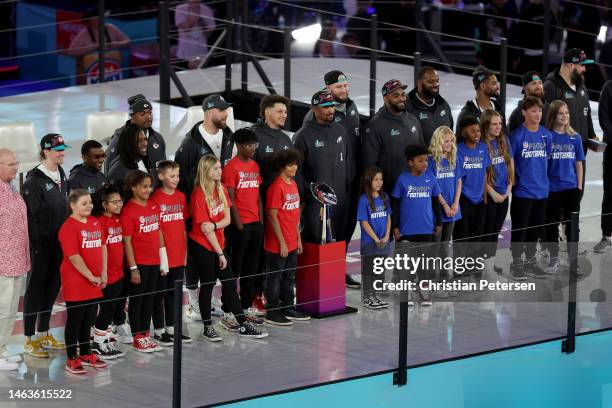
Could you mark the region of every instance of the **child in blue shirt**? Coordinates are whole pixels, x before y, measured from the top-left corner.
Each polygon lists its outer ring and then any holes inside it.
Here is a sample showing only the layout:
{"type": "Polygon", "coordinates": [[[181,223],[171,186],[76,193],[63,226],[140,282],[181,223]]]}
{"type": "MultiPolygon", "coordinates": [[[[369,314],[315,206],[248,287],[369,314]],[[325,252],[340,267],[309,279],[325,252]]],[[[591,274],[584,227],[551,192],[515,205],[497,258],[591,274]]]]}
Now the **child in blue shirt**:
{"type": "Polygon", "coordinates": [[[363,179],[363,193],[359,199],[357,209],[357,220],[360,224],[361,230],[361,246],[360,250],[362,271],[362,302],[365,308],[372,309],[388,308],[388,303],[381,300],[377,295],[373,287],[374,277],[373,271],[374,259],[387,256],[390,252],[391,210],[389,198],[383,190],[383,171],[376,167],[367,167],[363,179]]]}
{"type": "MultiPolygon", "coordinates": [[[[428,170],[428,148],[422,145],[408,145],[405,150],[405,155],[408,163],[409,171],[401,173],[395,184],[392,194],[394,207],[393,211],[394,237],[398,242],[407,241],[414,243],[432,242],[435,236],[440,234],[442,221],[439,201],[440,189],[436,179],[428,170]]],[[[428,291],[421,291],[422,300],[421,305],[426,306],[431,306],[431,296],[428,291]]],[[[432,245],[419,245],[419,253],[425,253],[432,249],[432,245]]],[[[417,272],[419,279],[431,278],[431,271],[422,271],[421,275],[417,272]]]]}
{"type": "Polygon", "coordinates": [[[551,274],[557,274],[559,266],[559,236],[558,223],[563,222],[568,242],[578,242],[578,237],[572,237],[569,221],[571,217],[571,213],[579,210],[580,192],[582,188],[584,154],[581,136],[574,131],[570,125],[570,114],[566,103],[556,99],[550,105],[548,112],[546,123],[552,134],[551,143],[551,154],[548,161],[549,195],[547,203],[546,218],[546,245],[549,252],[550,258],[546,273],[551,274]]]}
{"type": "Polygon", "coordinates": [[[529,96],[524,98],[521,107],[525,122],[511,134],[510,140],[515,166],[515,184],[512,191],[513,196],[510,210],[512,223],[511,248],[513,260],[510,267],[512,277],[516,280],[525,280],[527,275],[536,278],[543,278],[547,275],[536,265],[536,244],[542,236],[542,226],[546,221],[546,214],[547,198],[549,194],[548,161],[550,156],[552,135],[547,129],[540,125],[543,104],[539,98],[529,96]]]}

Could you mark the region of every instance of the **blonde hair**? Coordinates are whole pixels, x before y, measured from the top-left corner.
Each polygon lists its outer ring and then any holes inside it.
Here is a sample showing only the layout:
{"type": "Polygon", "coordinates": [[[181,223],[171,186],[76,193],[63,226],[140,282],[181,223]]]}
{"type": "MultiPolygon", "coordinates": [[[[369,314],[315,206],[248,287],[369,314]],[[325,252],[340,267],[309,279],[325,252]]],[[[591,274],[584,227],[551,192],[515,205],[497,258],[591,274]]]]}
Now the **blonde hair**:
{"type": "Polygon", "coordinates": [[[456,145],[456,137],[453,131],[447,126],[439,126],[434,132],[431,139],[429,149],[437,168],[439,168],[441,164],[441,160],[445,157],[448,161],[451,169],[455,169],[456,163],[457,148],[456,145]],[[452,136],[453,140],[451,151],[445,154],[443,148],[444,138],[449,135],[452,136]]]}
{"type": "MultiPolygon", "coordinates": [[[[547,128],[552,131],[556,122],[556,119],[561,108],[564,106],[569,109],[566,102],[561,100],[554,100],[549,104],[548,111],[546,121],[547,128]]],[[[565,133],[572,136],[578,134],[572,127],[569,122],[565,129],[565,133]]]]}
{"type": "MultiPolygon", "coordinates": [[[[512,158],[510,154],[510,149],[507,138],[505,136],[503,128],[503,119],[500,113],[492,109],[485,109],[481,115],[480,125],[481,129],[481,133],[488,148],[489,157],[492,159],[494,153],[493,148],[489,139],[488,134],[493,118],[498,117],[501,121],[502,127],[499,135],[494,138],[497,142],[499,152],[504,156],[505,164],[507,169],[509,184],[514,184],[515,175],[511,163],[512,158]]],[[[486,170],[486,177],[490,185],[494,185],[495,181],[495,176],[493,166],[489,166],[486,170]]]]}
{"type": "Polygon", "coordinates": [[[201,188],[204,194],[209,209],[212,209],[215,205],[213,198],[214,191],[216,190],[219,199],[223,204],[225,208],[228,208],[227,200],[220,180],[216,181],[212,180],[209,175],[214,166],[220,161],[217,157],[211,154],[208,154],[201,157],[198,163],[195,184],[195,188],[201,188]]]}

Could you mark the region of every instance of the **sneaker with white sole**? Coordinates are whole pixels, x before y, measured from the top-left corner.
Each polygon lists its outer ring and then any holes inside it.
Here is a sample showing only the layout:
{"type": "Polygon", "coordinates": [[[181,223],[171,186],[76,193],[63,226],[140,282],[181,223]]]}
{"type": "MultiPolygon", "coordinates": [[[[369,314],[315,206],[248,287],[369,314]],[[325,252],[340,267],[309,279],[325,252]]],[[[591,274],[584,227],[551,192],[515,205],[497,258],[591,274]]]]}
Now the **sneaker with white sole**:
{"type": "Polygon", "coordinates": [[[145,335],[146,342],[149,348],[153,350],[155,352],[163,351],[163,346],[162,348],[159,344],[152,340],[150,336],[149,337],[149,332],[146,332],[145,335]]]}
{"type": "Polygon", "coordinates": [[[65,344],[61,342],[54,338],[54,337],[51,333],[47,333],[47,335],[41,336],[38,339],[41,345],[44,349],[53,350],[64,350],[65,348],[65,344]]]}
{"type": "Polygon", "coordinates": [[[387,308],[389,307],[389,303],[381,299],[375,294],[374,293],[373,297],[376,302],[383,308],[387,308]]]}
{"type": "Polygon", "coordinates": [[[292,321],[307,321],[311,319],[311,317],[306,313],[299,310],[294,307],[287,307],[289,308],[282,309],[281,312],[286,318],[292,321]]]}
{"type": "Polygon", "coordinates": [[[268,333],[261,331],[249,322],[245,321],[244,324],[239,326],[239,336],[243,338],[259,339],[263,338],[268,337],[268,333]]]}
{"type": "Polygon", "coordinates": [[[604,237],[601,238],[600,242],[595,245],[593,249],[594,252],[599,253],[605,252],[605,251],[611,247],[612,247],[612,241],[611,239],[604,236],[604,237]]]}
{"type": "Polygon", "coordinates": [[[118,343],[119,342],[113,341],[112,340],[107,343],[109,348],[110,348],[115,352],[117,357],[122,357],[125,355],[125,351],[123,351],[119,348],[118,343]]]}
{"type": "Polygon", "coordinates": [[[93,367],[97,369],[101,368],[105,368],[109,365],[108,364],[100,359],[97,355],[92,353],[92,354],[85,355],[79,356],[80,361],[82,366],[89,366],[93,367]]]}
{"type": "Polygon", "coordinates": [[[82,365],[79,357],[75,357],[73,358],[68,358],[66,362],[65,370],[73,374],[77,374],[80,375],[88,373],[82,365]]]}
{"type": "Polygon", "coordinates": [[[164,331],[160,335],[156,334],[154,334],[154,341],[160,345],[163,346],[170,347],[174,345],[174,341],[173,337],[168,334],[168,333],[164,331]]]}
{"type": "Polygon", "coordinates": [[[381,309],[382,307],[374,298],[373,296],[366,296],[362,298],[362,303],[365,308],[373,310],[381,309]]]}
{"type": "Polygon", "coordinates": [[[29,340],[31,341],[26,340],[24,344],[24,352],[29,355],[39,358],[49,358],[49,353],[44,349],[43,349],[41,344],[39,340],[29,340]]]}
{"type": "Polygon", "coordinates": [[[123,344],[132,344],[134,340],[133,336],[131,332],[131,328],[129,324],[128,323],[124,323],[124,324],[117,326],[116,327],[116,336],[118,341],[123,344]]]}
{"type": "Polygon", "coordinates": [[[5,359],[10,362],[16,363],[20,363],[23,360],[21,354],[17,354],[11,353],[7,351],[5,351],[0,354],[0,357],[5,359]]]}
{"type": "Polygon", "coordinates": [[[199,305],[198,303],[194,303],[189,305],[185,313],[185,314],[187,318],[192,320],[193,321],[201,321],[202,319],[200,312],[199,305]]]}
{"type": "Polygon", "coordinates": [[[91,349],[92,353],[98,355],[99,358],[103,360],[109,360],[118,358],[118,354],[115,350],[111,348],[108,342],[93,342],[91,349]]]}
{"type": "Polygon", "coordinates": [[[551,257],[551,258],[546,269],[546,274],[557,274],[559,269],[560,262],[558,257],[551,257]]]}
{"type": "Polygon", "coordinates": [[[269,325],[280,326],[292,326],[293,322],[285,317],[284,315],[277,310],[271,310],[273,311],[268,311],[265,315],[264,319],[265,323],[269,325]]]}
{"type": "Polygon", "coordinates": [[[224,313],[222,309],[222,303],[220,299],[213,296],[211,299],[211,316],[223,317],[224,313]]]}
{"type": "Polygon", "coordinates": [[[152,353],[155,351],[151,348],[150,348],[146,337],[142,334],[136,334],[138,335],[134,336],[134,340],[132,346],[135,350],[140,352],[143,353],[152,353]]]}
{"type": "Polygon", "coordinates": [[[238,332],[240,329],[240,325],[234,316],[233,313],[225,313],[221,319],[221,323],[224,329],[225,329],[231,332],[238,332]]]}
{"type": "Polygon", "coordinates": [[[247,320],[251,323],[255,325],[262,325],[264,324],[264,320],[260,317],[258,316],[258,312],[253,308],[251,307],[243,311],[247,320]]]}
{"type": "Polygon", "coordinates": [[[207,340],[213,342],[218,342],[222,341],[222,337],[219,336],[214,329],[212,325],[206,325],[203,330],[202,337],[207,340]]]}

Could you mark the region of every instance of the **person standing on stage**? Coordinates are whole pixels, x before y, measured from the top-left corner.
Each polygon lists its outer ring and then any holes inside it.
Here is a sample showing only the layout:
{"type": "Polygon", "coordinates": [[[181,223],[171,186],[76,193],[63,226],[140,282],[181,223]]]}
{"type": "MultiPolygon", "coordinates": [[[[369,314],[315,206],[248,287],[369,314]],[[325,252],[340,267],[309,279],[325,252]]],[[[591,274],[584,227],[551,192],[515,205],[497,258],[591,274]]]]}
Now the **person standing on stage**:
{"type": "Polygon", "coordinates": [[[163,136],[158,132],[152,128],[153,115],[152,114],[152,106],[142,93],[128,98],[130,118],[125,125],[115,130],[112,136],[106,151],[106,160],[103,173],[108,174],[112,162],[119,153],[118,148],[119,139],[125,128],[129,123],[137,126],[144,131],[144,135],[148,142],[147,147],[146,156],[148,160],[147,168],[155,169],[158,162],[166,159],[166,145],[163,136]]]}
{"type": "Polygon", "coordinates": [[[102,187],[109,184],[102,170],[106,155],[101,144],[95,140],[88,140],[81,146],[81,155],[83,162],[73,167],[68,178],[68,183],[69,191],[77,189],[82,189],[89,192],[92,198],[94,205],[94,212],[98,212],[101,208],[100,191],[102,187]]]}
{"type": "Polygon", "coordinates": [[[303,161],[299,167],[296,177],[301,199],[304,206],[302,214],[303,226],[302,239],[307,242],[321,243],[322,230],[321,213],[321,205],[310,192],[310,185],[314,182],[322,182],[328,184],[334,191],[338,201],[337,205],[333,206],[331,220],[333,235],[336,240],[343,240],[346,224],[349,184],[347,164],[347,145],[346,141],[348,136],[344,127],[334,121],[335,102],[332,95],[326,90],[322,90],[315,93],[311,100],[311,108],[313,112],[313,120],[306,122],[294,135],[294,147],[303,156],[303,161]]]}
{"type": "MultiPolygon", "coordinates": [[[[523,87],[522,90],[524,97],[531,96],[540,98],[544,104],[543,112],[544,112],[542,121],[545,121],[545,114],[549,103],[545,101],[544,94],[544,89],[541,75],[535,71],[529,71],[521,77],[523,87]]],[[[508,120],[507,128],[510,134],[522,125],[524,121],[521,108],[522,100],[519,100],[517,107],[512,112],[508,120]]]]}
{"type": "Polygon", "coordinates": [[[24,349],[26,353],[36,357],[49,357],[47,350],[63,350],[66,346],[55,338],[49,331],[51,311],[60,289],[60,265],[62,261],[62,251],[57,237],[60,227],[68,215],[68,182],[62,166],[67,146],[62,136],[51,132],[42,138],[40,144],[41,150],[40,154],[41,164],[28,172],[23,188],[23,195],[28,211],[28,224],[32,261],[32,266],[24,297],[24,334],[26,338],[24,349]],[[33,338],[36,329],[37,338],[33,338]]]}
{"type": "Polygon", "coordinates": [[[117,190],[124,194],[124,182],[127,175],[132,171],[137,169],[147,173],[152,177],[155,172],[155,168],[151,163],[147,156],[148,152],[148,140],[143,130],[139,126],[129,123],[124,126],[121,134],[118,139],[117,148],[117,155],[110,166],[107,177],[117,190]]]}
{"type": "Polygon", "coordinates": [[[402,84],[399,80],[393,79],[386,82],[382,88],[384,104],[369,122],[366,128],[363,138],[363,155],[365,167],[375,166],[383,169],[384,181],[383,191],[388,192],[392,190],[399,175],[406,170],[406,161],[404,153],[407,146],[413,144],[423,144],[424,140],[421,126],[417,118],[406,111],[406,91],[407,85],[402,84]]]}
{"type": "Polygon", "coordinates": [[[22,359],[19,354],[12,355],[7,352],[6,345],[13,332],[13,327],[17,316],[19,301],[24,283],[24,276],[30,269],[30,261],[27,212],[26,205],[23,199],[11,184],[17,174],[19,163],[14,153],[7,148],[0,148],[0,199],[3,209],[0,213],[0,224],[2,228],[0,236],[0,252],[3,256],[3,261],[0,265],[0,371],[17,370],[22,359]]]}
{"type": "Polygon", "coordinates": [[[452,129],[454,125],[451,109],[448,103],[440,94],[440,79],[436,70],[428,66],[421,68],[417,75],[417,87],[408,93],[408,98],[406,107],[406,111],[415,116],[419,120],[423,133],[425,145],[429,147],[434,131],[441,126],[447,126],[452,129]]]}
{"type": "Polygon", "coordinates": [[[612,138],[612,80],[608,80],[604,85],[601,92],[599,102],[599,115],[598,113],[599,122],[603,132],[603,142],[609,143],[603,154],[603,193],[601,215],[601,225],[602,237],[599,243],[595,245],[594,252],[603,252],[612,247],[612,146],[609,145],[612,138]]]}

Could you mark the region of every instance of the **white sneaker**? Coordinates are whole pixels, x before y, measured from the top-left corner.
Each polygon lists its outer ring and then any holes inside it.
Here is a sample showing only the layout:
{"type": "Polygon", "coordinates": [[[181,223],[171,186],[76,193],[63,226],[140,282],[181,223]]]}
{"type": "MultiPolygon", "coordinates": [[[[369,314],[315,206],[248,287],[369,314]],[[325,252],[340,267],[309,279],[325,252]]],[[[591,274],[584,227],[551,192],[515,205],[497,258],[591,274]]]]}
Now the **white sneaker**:
{"type": "Polygon", "coordinates": [[[116,327],[117,335],[117,339],[120,343],[127,344],[132,344],[133,342],[133,338],[129,324],[125,323],[116,327]]]}
{"type": "Polygon", "coordinates": [[[0,357],[0,371],[11,371],[16,370],[19,368],[19,364],[15,362],[8,361],[6,358],[0,357]]]}
{"type": "Polygon", "coordinates": [[[2,353],[0,357],[5,359],[10,362],[15,363],[19,363],[22,361],[22,357],[21,354],[13,354],[6,351],[2,352],[2,353]]]}
{"type": "Polygon", "coordinates": [[[202,318],[200,312],[199,305],[198,303],[194,303],[189,305],[185,313],[186,317],[194,321],[202,321],[202,318]]]}
{"type": "Polygon", "coordinates": [[[222,309],[222,304],[220,299],[213,296],[211,300],[211,316],[223,317],[224,313],[222,309]]]}

